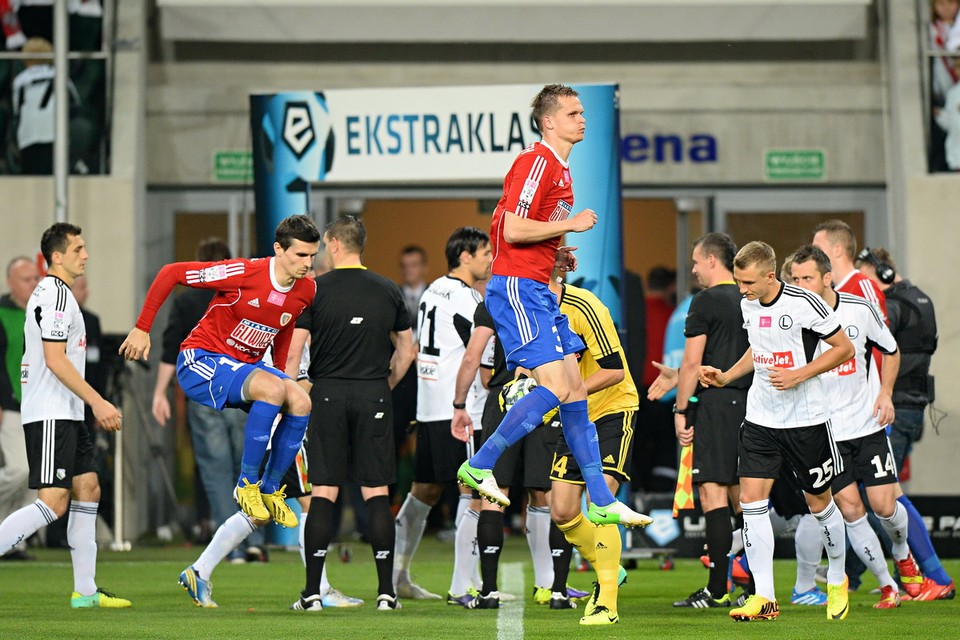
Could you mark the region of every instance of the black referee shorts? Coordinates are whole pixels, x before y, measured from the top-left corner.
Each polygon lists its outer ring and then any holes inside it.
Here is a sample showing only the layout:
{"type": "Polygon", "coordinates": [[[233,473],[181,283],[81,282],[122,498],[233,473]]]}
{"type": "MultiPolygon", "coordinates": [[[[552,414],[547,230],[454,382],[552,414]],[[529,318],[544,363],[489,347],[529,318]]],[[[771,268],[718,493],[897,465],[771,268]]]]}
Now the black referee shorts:
{"type": "Polygon", "coordinates": [[[396,470],[391,393],[386,380],[371,381],[314,379],[311,393],[312,409],[307,441],[308,478],[313,486],[340,486],[349,481],[355,481],[363,486],[376,487],[392,484],[396,478],[396,470]]]}
{"type": "Polygon", "coordinates": [[[71,489],[74,476],[97,471],[92,438],[86,423],[81,420],[45,420],[23,424],[29,469],[28,486],[32,489],[37,489],[53,487],[71,489]]]}
{"type": "Polygon", "coordinates": [[[756,478],[775,479],[780,477],[781,467],[785,465],[795,474],[801,489],[809,494],[819,495],[830,489],[838,460],[828,423],[796,428],[770,428],[744,421],[740,434],[739,478],[756,478]]]}
{"type": "Polygon", "coordinates": [[[458,468],[468,458],[468,449],[471,455],[474,448],[473,442],[466,443],[453,437],[450,428],[451,420],[418,422],[416,429],[416,448],[414,466],[414,481],[421,483],[451,483],[456,481],[458,468]]]}
{"type": "Polygon", "coordinates": [[[739,483],[737,471],[739,443],[739,432],[745,416],[747,390],[732,389],[711,389],[701,395],[692,416],[694,430],[692,479],[694,483],[712,482],[727,485],[735,485],[739,483]]]}

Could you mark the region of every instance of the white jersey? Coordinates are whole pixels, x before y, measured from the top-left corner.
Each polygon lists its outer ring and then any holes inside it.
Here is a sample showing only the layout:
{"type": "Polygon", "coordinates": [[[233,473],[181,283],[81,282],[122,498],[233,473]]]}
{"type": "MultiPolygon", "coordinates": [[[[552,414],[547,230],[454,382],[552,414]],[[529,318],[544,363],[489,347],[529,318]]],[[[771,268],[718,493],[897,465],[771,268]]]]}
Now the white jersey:
{"type": "Polygon", "coordinates": [[[65,386],[46,365],[43,348],[43,342],[66,343],[66,356],[82,377],[85,373],[86,355],[86,337],[84,320],[79,306],[69,286],[58,277],[49,275],[40,281],[30,298],[26,310],[24,353],[21,365],[21,380],[22,390],[21,419],[24,424],[49,420],[73,420],[82,421],[84,417],[84,402],[65,386]]]}
{"type": "MultiPolygon", "coordinates": [[[[828,396],[832,433],[836,441],[845,441],[860,438],[883,429],[873,412],[873,407],[880,390],[880,378],[868,348],[873,347],[886,354],[891,354],[897,351],[897,343],[872,302],[857,296],[840,292],[838,296],[838,304],[836,311],[844,331],[854,345],[855,353],[853,358],[820,376],[828,396]]],[[[831,346],[821,341],[820,352],[830,350],[831,346]]]]}
{"type": "MultiPolygon", "coordinates": [[[[473,423],[474,431],[478,431],[482,429],[482,415],[489,392],[487,388],[483,386],[479,370],[471,387],[466,401],[467,409],[473,423]]],[[[496,335],[492,335],[480,356],[480,368],[493,369],[496,339],[496,335]]]]}
{"type": "Polygon", "coordinates": [[[793,369],[803,367],[815,358],[820,340],[828,338],[840,330],[840,320],[820,297],[796,286],[781,283],[782,290],[771,303],[765,305],[756,300],[742,299],[741,306],[754,361],[754,379],[748,393],[746,412],[746,420],[757,425],[773,428],[790,428],[816,425],[827,422],[830,416],[826,405],[827,399],[818,375],[788,390],[777,390],[770,384],[768,367],[793,369]]]}
{"type": "MultiPolygon", "coordinates": [[[[13,112],[19,116],[17,135],[18,146],[22,149],[37,143],[52,143],[54,139],[54,123],[55,99],[53,95],[54,67],[47,64],[30,66],[16,76],[13,83],[13,112]]],[[[79,98],[73,83],[68,80],[68,90],[74,103],[79,105],[79,98]]]]}
{"type": "Polygon", "coordinates": [[[459,279],[444,275],[432,283],[422,295],[418,311],[418,321],[419,347],[417,357],[418,390],[417,399],[417,421],[424,422],[451,420],[453,413],[453,404],[457,374],[473,328],[474,313],[482,298],[478,292],[459,279]]]}

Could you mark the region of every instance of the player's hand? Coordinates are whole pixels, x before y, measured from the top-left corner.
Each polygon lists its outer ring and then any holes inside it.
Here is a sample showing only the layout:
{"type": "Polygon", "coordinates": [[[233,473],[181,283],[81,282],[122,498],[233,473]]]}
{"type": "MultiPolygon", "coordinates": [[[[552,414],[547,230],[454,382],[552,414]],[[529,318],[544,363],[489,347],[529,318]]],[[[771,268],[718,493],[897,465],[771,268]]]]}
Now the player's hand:
{"type": "Polygon", "coordinates": [[[797,369],[787,369],[775,367],[768,367],[770,384],[776,389],[782,391],[795,387],[805,380],[797,369]]]}
{"type": "Polygon", "coordinates": [[[151,344],[149,333],[143,331],[137,328],[133,328],[119,348],[119,355],[128,360],[148,359],[151,344]]]}
{"type": "Polygon", "coordinates": [[[458,440],[465,442],[469,442],[471,434],[473,433],[473,422],[468,412],[464,409],[454,409],[453,417],[451,421],[451,435],[458,440]]]}
{"type": "Polygon", "coordinates": [[[678,385],[678,370],[667,366],[655,361],[651,361],[652,365],[661,372],[648,389],[647,398],[652,401],[658,400],[678,385]]]}
{"type": "Polygon", "coordinates": [[[675,431],[679,442],[681,446],[687,446],[693,443],[694,427],[687,424],[686,416],[675,413],[674,418],[675,431]]]}
{"type": "Polygon", "coordinates": [[[155,419],[160,425],[165,426],[171,415],[171,409],[169,401],[165,393],[154,395],[152,405],[152,414],[155,419]]]}
{"type": "Polygon", "coordinates": [[[876,401],[873,408],[873,413],[878,419],[880,425],[885,426],[893,423],[895,418],[895,411],[891,396],[887,393],[881,392],[876,401]]]}
{"type": "Polygon", "coordinates": [[[723,372],[716,368],[711,366],[700,366],[698,377],[700,382],[703,387],[715,386],[716,387],[724,387],[729,381],[727,377],[723,372]]]}
{"type": "Polygon", "coordinates": [[[584,209],[568,220],[571,222],[571,231],[576,232],[583,232],[593,228],[596,224],[598,220],[598,216],[594,210],[590,209],[584,209]]]}
{"type": "Polygon", "coordinates": [[[101,398],[90,406],[97,421],[104,430],[113,432],[121,430],[122,424],[122,416],[119,410],[113,404],[101,398]]]}
{"type": "Polygon", "coordinates": [[[576,271],[578,264],[577,257],[572,253],[578,249],[578,247],[572,246],[562,246],[558,248],[555,261],[555,268],[562,272],[571,272],[576,271]]]}

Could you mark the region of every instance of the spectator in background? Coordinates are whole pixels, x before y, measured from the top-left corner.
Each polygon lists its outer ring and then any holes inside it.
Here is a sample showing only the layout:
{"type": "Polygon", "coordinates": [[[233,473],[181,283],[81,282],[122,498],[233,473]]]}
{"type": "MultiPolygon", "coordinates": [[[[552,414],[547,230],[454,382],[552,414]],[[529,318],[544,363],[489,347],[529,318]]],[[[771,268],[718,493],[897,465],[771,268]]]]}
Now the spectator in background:
{"type": "Polygon", "coordinates": [[[422,247],[415,245],[409,245],[402,250],[400,260],[402,282],[400,286],[409,315],[414,334],[414,340],[417,340],[417,318],[420,299],[427,287],[426,277],[427,269],[427,256],[425,251],[422,247]]]}
{"type": "Polygon", "coordinates": [[[0,0],[0,22],[4,36],[6,49],[11,50],[18,50],[26,43],[26,37],[23,32],[16,11],[13,7],[11,0],[0,0]]]}
{"type": "MultiPolygon", "coordinates": [[[[54,118],[56,97],[52,94],[55,70],[50,58],[30,58],[25,61],[25,68],[13,80],[13,112],[18,119],[17,132],[17,143],[20,153],[21,175],[51,175],[53,168],[53,146],[55,134],[54,118]]],[[[53,51],[50,42],[42,38],[30,38],[23,47],[24,53],[49,54],[53,51]]],[[[73,107],[79,105],[79,95],[72,81],[67,81],[73,107]]]]}
{"type": "Polygon", "coordinates": [[[635,461],[634,466],[645,477],[644,488],[650,491],[673,491],[676,479],[676,440],[670,403],[651,401],[646,398],[647,390],[660,373],[650,362],[663,360],[665,334],[671,316],[676,305],[676,271],[663,266],[655,266],[648,273],[645,301],[646,309],[646,354],[643,366],[642,383],[639,417],[635,461]]]}
{"type": "MultiPolygon", "coordinates": [[[[244,444],[244,429],[246,417],[241,409],[225,408],[221,411],[200,404],[187,398],[187,420],[193,446],[197,470],[210,505],[215,530],[235,513],[237,508],[230,492],[240,472],[240,465],[244,444]]],[[[189,288],[175,298],[163,336],[163,348],[153,395],[152,414],[159,424],[166,425],[171,416],[171,408],[166,392],[175,373],[177,356],[182,342],[203,316],[216,291],[211,289],[189,288]]],[[[261,527],[246,539],[246,550],[238,549],[230,554],[230,562],[267,561],[264,543],[264,531],[261,527]]],[[[200,241],[196,258],[203,263],[231,259],[230,249],[221,238],[212,237],[200,241]]]]}
{"type": "MultiPolygon", "coordinates": [[[[21,395],[20,376],[20,364],[24,351],[24,327],[27,303],[40,278],[39,271],[34,261],[24,256],[17,256],[7,264],[7,283],[9,292],[0,298],[0,394],[0,452],[4,464],[0,470],[0,521],[29,502],[27,454],[20,410],[21,395]]],[[[28,559],[22,543],[2,558],[9,559],[28,559]]]]}
{"type": "MultiPolygon", "coordinates": [[[[937,121],[935,115],[945,104],[948,91],[959,80],[960,76],[954,66],[954,59],[947,56],[935,56],[930,58],[931,103],[934,117],[931,123],[930,171],[945,171],[948,167],[945,155],[945,145],[946,131],[937,121]]],[[[955,24],[960,4],[960,0],[930,0],[930,18],[929,25],[931,50],[941,50],[956,49],[959,43],[955,41],[951,43],[951,32],[955,24]]]]}
{"type": "MultiPolygon", "coordinates": [[[[945,100],[941,108],[934,107],[935,122],[945,135],[942,145],[946,167],[949,171],[960,171],[960,85],[954,84],[946,93],[945,100]]],[[[956,68],[960,69],[960,58],[947,58],[946,61],[956,68]]],[[[930,166],[934,170],[938,167],[930,166]]]]}

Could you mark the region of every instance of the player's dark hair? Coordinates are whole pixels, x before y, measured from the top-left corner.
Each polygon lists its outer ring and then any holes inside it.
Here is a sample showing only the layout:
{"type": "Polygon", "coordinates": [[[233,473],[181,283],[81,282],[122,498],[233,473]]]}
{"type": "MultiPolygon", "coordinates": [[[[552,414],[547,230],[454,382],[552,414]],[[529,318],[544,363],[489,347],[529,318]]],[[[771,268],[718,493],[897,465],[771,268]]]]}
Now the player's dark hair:
{"type": "Polygon", "coordinates": [[[232,257],[229,246],[222,238],[216,237],[209,237],[204,239],[199,243],[197,251],[197,257],[199,261],[206,262],[211,262],[227,260],[232,257]]]}
{"type": "Polygon", "coordinates": [[[821,276],[831,272],[832,268],[829,257],[819,248],[811,244],[806,244],[797,249],[792,255],[792,264],[802,264],[809,261],[814,261],[821,276]]]}
{"type": "Polygon", "coordinates": [[[348,214],[344,214],[327,224],[324,231],[324,235],[331,238],[335,238],[340,242],[344,249],[351,253],[362,254],[365,247],[366,235],[365,227],[360,219],[355,216],[348,214]]]}
{"type": "Polygon", "coordinates": [[[544,117],[552,114],[559,108],[559,99],[562,97],[579,97],[578,92],[571,88],[562,84],[548,84],[534,97],[531,103],[531,117],[538,130],[542,133],[543,129],[542,122],[544,117]]]}
{"type": "Polygon", "coordinates": [[[65,252],[70,242],[69,237],[74,236],[79,236],[82,232],[81,227],[65,222],[60,222],[54,224],[43,233],[41,241],[41,252],[45,259],[48,266],[52,266],[52,256],[54,252],[65,252]]]}
{"type": "Polygon", "coordinates": [[[294,239],[304,242],[309,243],[319,242],[321,238],[321,233],[309,216],[301,214],[302,215],[294,215],[283,219],[277,227],[275,234],[275,242],[279,244],[284,251],[290,247],[294,239]]]}
{"type": "Polygon", "coordinates": [[[452,270],[460,266],[460,257],[463,251],[467,251],[470,255],[475,255],[478,249],[483,246],[489,244],[489,236],[483,231],[474,227],[462,227],[455,230],[451,235],[446,245],[445,252],[448,268],[448,270],[452,270]]]}
{"type": "Polygon", "coordinates": [[[845,252],[852,262],[857,253],[857,240],[850,226],[844,221],[837,219],[833,219],[816,225],[814,233],[825,231],[831,243],[843,245],[845,252]]]}
{"type": "Polygon", "coordinates": [[[743,246],[738,252],[734,259],[734,268],[742,270],[756,264],[763,274],[776,272],[776,257],[775,252],[771,246],[764,242],[760,241],[752,241],[743,246]]]}
{"type": "Polygon", "coordinates": [[[665,291],[675,284],[677,275],[676,271],[667,267],[661,266],[655,266],[649,270],[647,277],[647,287],[649,291],[665,291]]]}
{"type": "Polygon", "coordinates": [[[401,256],[405,256],[411,254],[418,254],[426,263],[427,257],[426,252],[424,248],[418,245],[406,245],[401,251],[401,256]]]}
{"type": "Polygon", "coordinates": [[[728,234],[720,232],[711,232],[702,236],[694,242],[694,247],[700,246],[700,251],[703,256],[713,256],[719,260],[728,271],[732,272],[733,268],[733,261],[737,251],[736,245],[728,234]]]}

